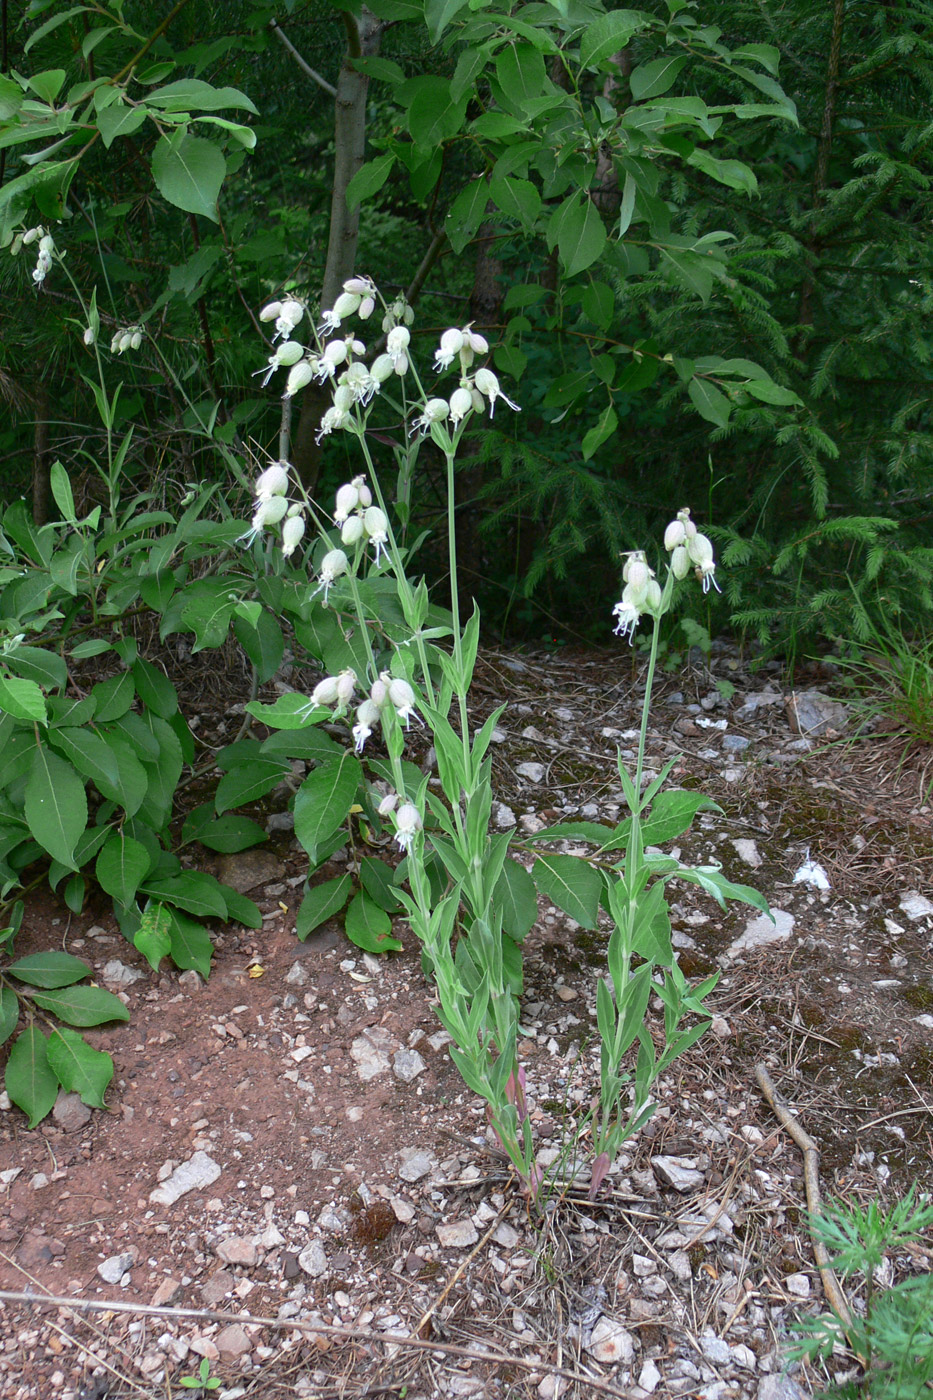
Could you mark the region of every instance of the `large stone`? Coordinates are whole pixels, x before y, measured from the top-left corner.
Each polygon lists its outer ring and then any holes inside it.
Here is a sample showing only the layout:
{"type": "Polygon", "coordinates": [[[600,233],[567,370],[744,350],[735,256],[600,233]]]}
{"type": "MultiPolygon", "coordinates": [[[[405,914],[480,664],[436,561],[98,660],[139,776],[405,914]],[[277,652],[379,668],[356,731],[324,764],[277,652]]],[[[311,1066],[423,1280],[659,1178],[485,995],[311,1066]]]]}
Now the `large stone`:
{"type": "Polygon", "coordinates": [[[239,1358],[251,1350],[251,1341],[244,1327],[239,1324],[230,1324],[222,1329],[215,1337],[215,1344],[221,1357],[239,1358]]]}
{"type": "Polygon", "coordinates": [[[632,1336],[619,1322],[602,1315],[593,1327],[589,1344],[585,1348],[594,1359],[605,1365],[618,1364],[629,1364],[634,1354],[634,1341],[632,1336]]]}
{"type": "Polygon", "coordinates": [[[182,1196],[194,1190],[203,1189],[218,1179],[221,1174],[221,1167],[203,1151],[196,1151],[189,1160],[178,1166],[164,1182],[150,1193],[149,1200],[152,1204],[172,1205],[182,1196]]]}
{"type": "Polygon", "coordinates": [[[217,865],[217,874],[219,879],[242,894],[259,885],[281,880],[286,871],[283,863],[270,852],[262,849],[253,849],[219,857],[217,865]]]}
{"type": "Polygon", "coordinates": [[[436,1233],[441,1245],[446,1248],[467,1248],[477,1243],[479,1237],[475,1227],[469,1219],[436,1225],[436,1233]]]}
{"type": "Polygon", "coordinates": [[[54,1106],[52,1116],[57,1125],[68,1133],[79,1131],[88,1123],[91,1115],[91,1109],[81,1099],[77,1093],[67,1093],[61,1090],[54,1106]]]}

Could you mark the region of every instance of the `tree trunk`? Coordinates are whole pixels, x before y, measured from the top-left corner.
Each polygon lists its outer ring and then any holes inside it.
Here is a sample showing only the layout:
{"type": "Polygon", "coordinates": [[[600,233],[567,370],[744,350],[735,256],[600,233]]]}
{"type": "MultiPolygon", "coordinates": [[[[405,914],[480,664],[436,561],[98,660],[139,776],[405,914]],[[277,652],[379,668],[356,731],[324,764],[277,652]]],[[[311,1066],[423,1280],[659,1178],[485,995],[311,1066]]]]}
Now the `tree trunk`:
{"type": "MultiPolygon", "coordinates": [[[[378,52],[383,25],[365,6],[357,19],[347,13],[341,15],[347,31],[347,49],[337,82],[335,102],[335,165],[328,246],[322,288],[322,310],[332,307],[345,281],[354,272],[359,230],[359,204],[351,211],[347,208],[346,193],[348,185],[365,160],[366,120],[368,78],[352,66],[352,59],[374,55],[378,52]]],[[[292,445],[292,462],[305,488],[314,492],[319,472],[321,451],[314,439],[321,419],[331,400],[330,388],[313,384],[307,387],[301,400],[301,410],[292,445]]]]}

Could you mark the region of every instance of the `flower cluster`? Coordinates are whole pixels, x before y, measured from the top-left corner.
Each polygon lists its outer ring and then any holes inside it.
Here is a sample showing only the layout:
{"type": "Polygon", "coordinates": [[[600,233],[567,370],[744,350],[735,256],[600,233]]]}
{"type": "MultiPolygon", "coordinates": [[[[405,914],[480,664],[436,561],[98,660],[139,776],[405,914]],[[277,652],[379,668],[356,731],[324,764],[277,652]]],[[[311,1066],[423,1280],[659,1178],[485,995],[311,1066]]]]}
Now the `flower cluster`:
{"type": "MultiPolygon", "coordinates": [[[[110,349],[112,354],[120,354],[129,349],[137,350],[142,342],[142,328],[137,325],[117,329],[112,338],[110,349]]],[[[85,343],[92,343],[87,341],[87,333],[85,333],[85,343]]]]}
{"type": "Polygon", "coordinates": [[[260,310],[260,320],[264,322],[275,321],[275,333],[273,340],[282,338],[287,340],[303,318],[305,309],[302,303],[292,297],[284,300],[270,302],[260,310]]]}
{"type": "Polygon", "coordinates": [[[52,235],[41,225],[29,229],[16,236],[11,245],[11,254],[15,255],[23,248],[38,242],[37,260],[32,277],[37,290],[41,288],[52,265],[52,256],[56,249],[52,235]]]}
{"type": "MultiPolygon", "coordinates": [[[[367,740],[381,720],[384,711],[388,705],[406,726],[412,716],[417,717],[415,710],[416,699],[413,689],[406,680],[393,676],[387,671],[383,671],[370,687],[369,693],[356,708],[356,722],[352,729],[356,752],[361,753],[367,740]]],[[[348,667],[337,676],[328,676],[318,683],[310,697],[310,707],[336,707],[333,714],[338,717],[346,712],[354,697],[358,680],[355,672],[348,667]]]]}
{"type": "MultiPolygon", "coordinates": [[[[670,593],[662,590],[642,551],[634,551],[627,554],[623,572],[624,587],[621,599],[612,609],[616,620],[615,633],[632,641],[641,617],[644,612],[657,619],[666,610],[665,599],[670,593]]],[[[710,583],[719,591],[715,576],[715,565],[711,541],[698,530],[685,507],[665,529],[664,545],[670,556],[669,569],[674,579],[683,580],[692,567],[698,581],[702,583],[704,593],[709,591],[710,583]]]]}
{"type": "Polygon", "coordinates": [[[408,850],[417,832],[423,825],[421,816],[416,806],[408,800],[398,806],[398,795],[392,791],[379,803],[378,814],[384,817],[391,815],[395,825],[395,838],[400,848],[404,853],[408,850]]]}
{"type": "Polygon", "coordinates": [[[305,521],[301,505],[288,500],[289,481],[289,463],[281,461],[272,464],[261,473],[255,484],[256,506],[249,531],[242,538],[251,543],[267,529],[282,524],[281,549],[284,558],[293,554],[305,532],[305,521]]]}
{"type": "Polygon", "coordinates": [[[372,493],[363,476],[358,477],[340,487],[336,495],[336,507],[333,518],[335,523],[340,526],[342,543],[351,547],[361,543],[371,543],[375,549],[375,561],[377,565],[388,544],[388,520],[382,509],[372,503],[372,493]]]}
{"type": "Polygon", "coordinates": [[[696,578],[702,585],[704,594],[708,592],[710,585],[721,591],[715,577],[715,565],[712,545],[708,537],[698,531],[687,507],[678,512],[678,517],[667,526],[664,537],[664,547],[671,554],[670,567],[675,577],[682,580],[693,566],[696,578]]]}

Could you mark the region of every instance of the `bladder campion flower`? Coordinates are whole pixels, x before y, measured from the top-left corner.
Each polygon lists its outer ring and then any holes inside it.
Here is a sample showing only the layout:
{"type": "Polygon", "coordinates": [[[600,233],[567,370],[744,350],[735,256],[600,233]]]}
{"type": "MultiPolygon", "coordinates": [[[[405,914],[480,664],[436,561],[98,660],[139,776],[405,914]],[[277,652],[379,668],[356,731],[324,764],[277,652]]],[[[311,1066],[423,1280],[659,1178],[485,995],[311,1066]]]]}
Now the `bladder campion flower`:
{"type": "Polygon", "coordinates": [[[401,805],[395,814],[396,830],[396,840],[400,848],[404,852],[408,850],[417,832],[422,826],[422,819],[416,807],[410,801],[401,805]]]}
{"type": "Polygon", "coordinates": [[[255,493],[258,500],[263,501],[268,500],[275,496],[286,495],[289,485],[288,464],[281,461],[272,464],[261,473],[255,484],[255,493]]]}
{"type": "Polygon", "coordinates": [[[487,368],[479,368],[474,377],[474,383],[477,390],[489,400],[490,408],[490,418],[494,415],[496,401],[500,398],[511,408],[516,412],[521,411],[519,406],[507,397],[501,389],[497,376],[487,368]]]}
{"type": "Polygon", "coordinates": [[[324,595],[324,603],[327,603],[330,588],[338,577],[348,570],[348,558],[342,549],[332,549],[323,558],[320,569],[320,583],[312,597],[323,589],[324,595]]]}
{"type": "Polygon", "coordinates": [[[303,536],[305,531],[305,520],[302,514],[296,512],[294,515],[290,513],[283,524],[282,531],[281,553],[286,559],[292,555],[303,536]]]}

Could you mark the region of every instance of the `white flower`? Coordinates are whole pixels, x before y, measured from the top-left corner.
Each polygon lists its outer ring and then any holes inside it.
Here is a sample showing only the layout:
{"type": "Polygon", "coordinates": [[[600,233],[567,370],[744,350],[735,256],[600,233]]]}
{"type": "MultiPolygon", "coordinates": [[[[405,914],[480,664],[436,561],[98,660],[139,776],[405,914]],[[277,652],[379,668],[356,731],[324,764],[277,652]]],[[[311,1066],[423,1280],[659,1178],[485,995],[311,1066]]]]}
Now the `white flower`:
{"type": "Polygon", "coordinates": [[[259,317],[260,321],[265,322],[278,319],[282,310],[282,302],[277,300],[269,303],[260,310],[259,317]]]}
{"type": "Polygon", "coordinates": [[[647,594],[649,583],[654,577],[654,572],[647,563],[645,555],[642,551],[633,551],[627,556],[627,560],[623,570],[623,580],[627,586],[626,590],[632,602],[637,606],[641,606],[647,594]]]}
{"type": "Polygon", "coordinates": [[[350,517],[344,522],[341,531],[341,542],[350,547],[354,546],[359,543],[365,534],[362,516],[358,514],[350,517]]]}
{"type": "Polygon", "coordinates": [[[454,391],[449,400],[450,418],[453,423],[459,423],[467,414],[473,410],[473,397],[469,388],[461,386],[454,391]]]}
{"type": "Polygon", "coordinates": [[[378,506],[369,506],[363,514],[363,526],[370,541],[375,547],[375,561],[378,566],[380,556],[388,542],[388,521],[383,511],[378,506]]]}
{"type": "Polygon", "coordinates": [[[352,699],[357,682],[356,672],[351,668],[344,668],[337,679],[337,699],[341,708],[345,707],[352,699]]]}
{"type": "Polygon", "coordinates": [[[370,277],[363,276],[355,276],[343,282],[343,291],[363,297],[371,296],[375,289],[375,285],[370,277]]]}
{"type": "Polygon", "coordinates": [[[384,797],[383,797],[377,808],[378,815],[385,817],[389,815],[395,808],[398,802],[398,795],[394,792],[390,792],[384,797]]]}
{"type": "MultiPolygon", "coordinates": [[[[276,333],[273,339],[287,338],[304,317],[304,306],[295,299],[286,299],[279,304],[279,309],[276,321],[276,333]]],[[[270,319],[266,317],[261,314],[261,319],[270,319]]]]}
{"type": "Polygon", "coordinates": [[[396,839],[401,850],[407,852],[415,835],[422,826],[422,819],[416,807],[411,802],[406,802],[400,807],[395,815],[396,829],[396,839]]]}
{"type": "Polygon", "coordinates": [[[337,298],[332,309],[322,313],[322,331],[333,331],[339,329],[342,321],[354,313],[358,308],[362,299],[361,294],[344,291],[337,298]]]}
{"type": "Polygon", "coordinates": [[[392,356],[384,353],[377,356],[370,367],[370,375],[380,387],[394,373],[396,368],[395,361],[392,356]]]}
{"type": "Polygon", "coordinates": [[[352,479],[352,485],[357,489],[358,495],[358,505],[364,509],[368,508],[372,503],[373,499],[371,490],[363,475],[358,475],[352,479]]]}
{"type": "Polygon", "coordinates": [[[289,373],[283,397],[289,398],[310,383],[315,374],[312,364],[306,359],[300,361],[292,367],[289,373]]]}
{"type": "Polygon", "coordinates": [[[255,484],[255,493],[259,501],[269,500],[274,496],[281,496],[287,493],[289,485],[289,478],[287,464],[283,462],[277,462],[272,464],[261,473],[255,484]]]}
{"type": "Polygon", "coordinates": [[[283,495],[277,495],[268,497],[259,501],[252,522],[252,529],[258,533],[270,526],[276,525],[286,516],[288,509],[288,501],[283,495]]]}
{"type": "Polygon", "coordinates": [[[357,313],[361,320],[368,320],[375,308],[375,298],[372,296],[366,296],[362,300],[357,313]]]}
{"type": "Polygon", "coordinates": [[[448,418],[450,410],[446,400],[438,398],[432,398],[427,401],[421,415],[415,421],[411,430],[412,434],[420,430],[423,436],[433,424],[443,422],[448,418]]]}
{"type": "Polygon", "coordinates": [[[403,356],[407,359],[407,350],[410,343],[410,333],[404,325],[400,325],[393,328],[388,334],[386,344],[386,353],[393,359],[393,364],[397,364],[399,358],[403,356]]]}
{"type": "Polygon", "coordinates": [[[30,244],[43,236],[45,232],[43,226],[37,226],[26,231],[22,236],[22,245],[29,246],[30,244]]]}
{"type": "Polygon", "coordinates": [[[319,707],[331,707],[337,703],[337,677],[328,676],[318,683],[313,690],[310,698],[313,705],[319,707]]]}
{"type": "Polygon", "coordinates": [[[320,443],[321,439],[335,430],[344,428],[350,420],[350,415],[347,410],[332,406],[323,415],[318,431],[315,436],[316,442],[320,443]]]}
{"type": "Polygon", "coordinates": [[[284,558],[291,557],[305,532],[305,520],[301,514],[288,515],[282,528],[282,535],[281,552],[284,558]]]}
{"type": "Polygon", "coordinates": [[[716,565],[712,558],[704,561],[696,566],[695,573],[697,580],[701,582],[704,593],[708,593],[711,583],[717,592],[721,593],[721,589],[715,578],[715,573],[716,565]]]}
{"type": "Polygon", "coordinates": [[[357,709],[357,721],[352,730],[356,752],[361,753],[365,744],[366,739],[370,736],[374,728],[380,721],[380,710],[372,701],[367,699],[360,704],[357,709]]]}
{"type": "Polygon", "coordinates": [[[83,333],[83,343],[87,346],[91,346],[95,343],[96,337],[95,333],[92,327],[88,326],[83,333]]]}
{"type": "Polygon", "coordinates": [[[683,545],[686,539],[686,534],[683,521],[679,519],[670,522],[666,528],[664,536],[664,549],[671,553],[676,548],[683,545]]]}
{"type": "Polygon", "coordinates": [[[711,561],[713,557],[713,549],[711,541],[703,534],[696,532],[687,544],[687,550],[690,560],[694,565],[699,566],[711,561]]]}
{"type": "Polygon", "coordinates": [[[411,686],[406,680],[399,678],[393,678],[389,681],[388,690],[388,698],[396,710],[399,719],[408,727],[409,718],[414,714],[416,699],[411,686]]]}
{"type": "Polygon", "coordinates": [[[678,544],[671,553],[670,568],[676,579],[681,580],[685,579],[690,567],[690,562],[686,547],[678,544]]]}
{"type": "Polygon", "coordinates": [[[626,584],[623,592],[621,601],[614,606],[613,614],[618,619],[614,630],[617,635],[624,637],[628,636],[631,642],[634,638],[634,634],[641,616],[641,608],[638,602],[632,597],[630,585],[626,584]]]}
{"type": "Polygon", "coordinates": [[[451,328],[442,333],[439,347],[435,355],[435,369],[439,371],[447,369],[460,352],[464,342],[464,338],[462,330],[451,328]]]}
{"type": "Polygon", "coordinates": [[[262,387],[266,386],[276,369],[283,366],[290,367],[296,364],[304,354],[304,349],[299,342],[286,341],[269,357],[265,368],[253,372],[254,377],[263,374],[262,387]]]}
{"type": "Polygon", "coordinates": [[[502,391],[496,375],[490,370],[486,368],[481,368],[476,373],[474,383],[479,392],[489,399],[490,407],[490,418],[494,415],[496,399],[501,398],[511,408],[515,411],[520,411],[519,406],[509,399],[502,391]]]}
{"type": "Polygon", "coordinates": [[[352,482],[342,485],[337,491],[335,501],[335,511],[333,517],[335,524],[342,524],[359,504],[359,490],[356,479],[352,482]]]}
{"type": "Polygon", "coordinates": [[[381,711],[388,699],[389,687],[391,682],[391,678],[388,672],[383,672],[376,681],[373,682],[370,692],[370,699],[381,711]]]}
{"type": "Polygon", "coordinates": [[[342,549],[332,549],[323,558],[320,569],[320,585],[313,596],[323,588],[325,605],[328,598],[329,590],[337,578],[348,570],[348,558],[342,549]]]}

